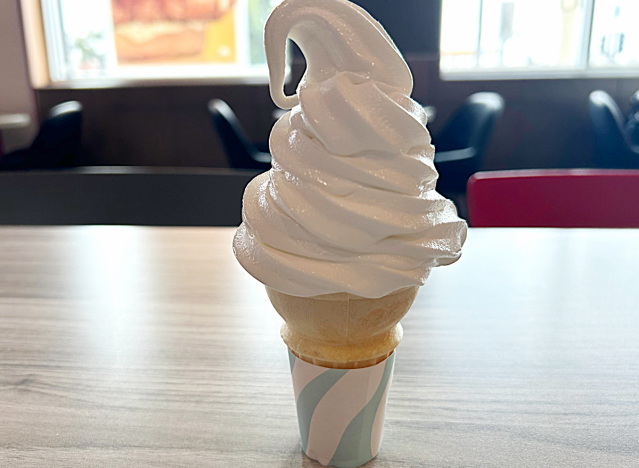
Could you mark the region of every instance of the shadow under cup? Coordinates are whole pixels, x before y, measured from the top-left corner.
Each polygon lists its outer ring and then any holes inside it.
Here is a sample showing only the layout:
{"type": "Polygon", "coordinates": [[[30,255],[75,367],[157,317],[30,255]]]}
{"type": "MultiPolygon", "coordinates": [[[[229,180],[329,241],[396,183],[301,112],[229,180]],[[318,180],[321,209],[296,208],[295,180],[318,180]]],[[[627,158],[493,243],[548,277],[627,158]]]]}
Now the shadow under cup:
{"type": "Polygon", "coordinates": [[[381,444],[387,397],[392,379],[395,356],[395,351],[385,360],[373,366],[356,369],[335,369],[318,366],[299,359],[289,350],[289,356],[299,424],[302,448],[308,457],[324,465],[346,468],[353,468],[368,462],[376,456],[381,444]]]}

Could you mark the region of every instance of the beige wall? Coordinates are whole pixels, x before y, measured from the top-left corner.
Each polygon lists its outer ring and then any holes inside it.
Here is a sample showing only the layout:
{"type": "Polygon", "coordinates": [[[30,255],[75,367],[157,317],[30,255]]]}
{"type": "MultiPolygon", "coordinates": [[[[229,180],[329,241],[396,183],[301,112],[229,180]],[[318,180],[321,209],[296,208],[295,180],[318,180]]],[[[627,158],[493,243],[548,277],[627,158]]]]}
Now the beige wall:
{"type": "MultiPolygon", "coordinates": [[[[37,113],[34,93],[30,85],[28,74],[22,34],[18,0],[0,0],[0,113],[29,113],[35,122],[37,118],[37,113]]],[[[5,148],[19,146],[28,144],[34,130],[34,127],[21,131],[3,131],[3,137],[5,148]]]]}

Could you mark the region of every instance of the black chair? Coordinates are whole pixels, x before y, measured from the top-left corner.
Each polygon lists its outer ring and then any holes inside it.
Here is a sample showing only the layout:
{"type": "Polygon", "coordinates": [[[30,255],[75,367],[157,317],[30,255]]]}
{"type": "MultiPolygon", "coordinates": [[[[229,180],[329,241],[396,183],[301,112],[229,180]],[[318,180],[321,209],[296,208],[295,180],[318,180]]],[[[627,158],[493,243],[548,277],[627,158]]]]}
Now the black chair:
{"type": "Polygon", "coordinates": [[[44,169],[77,166],[81,155],[82,117],[82,105],[76,101],[69,101],[57,105],[50,110],[47,117],[42,123],[38,133],[31,145],[27,148],[15,151],[4,156],[0,159],[0,170],[7,170],[44,169]]]}
{"type": "Polygon", "coordinates": [[[499,94],[490,92],[474,93],[467,98],[441,132],[432,139],[436,149],[435,165],[440,175],[437,186],[437,190],[444,194],[465,194],[467,182],[471,175],[480,169],[486,147],[493,132],[496,123],[503,113],[504,107],[504,100],[499,94]]]}
{"type": "Polygon", "coordinates": [[[214,99],[209,102],[208,107],[212,120],[213,125],[219,135],[227,155],[229,166],[236,169],[245,169],[268,170],[271,166],[271,157],[270,153],[260,150],[257,145],[250,140],[238,120],[236,116],[227,103],[219,99],[214,99]]]}
{"type": "Polygon", "coordinates": [[[0,172],[0,225],[140,225],[163,226],[238,226],[241,221],[242,197],[244,189],[248,182],[260,172],[254,171],[239,171],[228,169],[195,169],[120,167],[87,167],[83,168],[41,171],[12,171],[0,172]]]}
{"type": "Polygon", "coordinates": [[[609,94],[600,89],[591,93],[589,97],[589,109],[598,147],[595,157],[596,167],[627,169],[639,168],[639,146],[632,144],[624,130],[624,118],[617,104],[609,94]]]}

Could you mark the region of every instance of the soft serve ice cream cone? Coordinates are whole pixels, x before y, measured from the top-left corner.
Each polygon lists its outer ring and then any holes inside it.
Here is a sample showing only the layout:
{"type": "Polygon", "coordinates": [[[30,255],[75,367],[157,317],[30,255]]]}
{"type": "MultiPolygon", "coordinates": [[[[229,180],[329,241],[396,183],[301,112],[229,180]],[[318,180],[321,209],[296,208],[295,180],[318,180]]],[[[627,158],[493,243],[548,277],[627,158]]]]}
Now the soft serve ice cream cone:
{"type": "MultiPolygon", "coordinates": [[[[303,445],[308,456],[336,466],[354,466],[378,453],[370,448],[382,439],[365,436],[365,455],[343,455],[355,430],[346,428],[338,447],[317,442],[317,436],[331,424],[321,423],[323,429],[303,428],[300,406],[306,393],[295,384],[298,365],[303,368],[297,375],[321,375],[327,368],[338,373],[348,369],[362,377],[366,370],[379,373],[379,379],[367,379],[387,386],[392,373],[393,351],[403,336],[399,320],[406,314],[433,267],[453,263],[459,258],[466,235],[466,223],[458,217],[454,204],[434,191],[438,175],[433,164],[434,153],[423,108],[410,98],[413,85],[411,72],[391,38],[367,12],[346,0],[286,0],[274,10],[265,27],[265,45],[270,74],[270,89],[273,102],[283,109],[292,109],[275,124],[270,139],[272,170],[255,178],[246,189],[243,201],[243,221],[234,238],[234,254],[245,269],[266,286],[270,300],[283,319],[282,336],[290,350],[303,445]],[[296,42],[307,60],[307,70],[294,95],[284,95],[286,38],[296,42]]],[[[348,378],[339,373],[335,384],[323,387],[328,393],[346,390],[348,378]]],[[[385,401],[386,391],[379,388],[366,396],[369,404],[385,401]]],[[[322,420],[313,406],[312,421],[322,420]]],[[[315,382],[299,376],[305,387],[315,382]]]]}
{"type": "Polygon", "coordinates": [[[279,107],[292,110],[276,122],[270,137],[273,169],[255,178],[244,192],[243,221],[233,241],[236,258],[249,273],[268,287],[270,297],[288,325],[285,331],[342,345],[353,343],[351,337],[366,335],[367,318],[354,324],[348,319],[349,332],[336,331],[336,319],[350,310],[345,304],[364,304],[379,313],[377,298],[384,304],[400,294],[404,311],[391,304],[390,319],[383,330],[371,329],[372,336],[393,328],[409,308],[416,288],[423,284],[433,267],[452,263],[459,258],[466,235],[466,223],[458,217],[453,203],[435,192],[437,174],[433,162],[434,151],[427,128],[424,109],[409,97],[412,90],[412,76],[402,56],[381,26],[361,8],[345,0],[287,0],[274,10],[265,28],[265,44],[270,73],[272,98],[279,107]],[[289,37],[299,45],[309,65],[295,95],[283,95],[286,41],[289,37]],[[340,339],[320,333],[330,328],[340,339]]]}

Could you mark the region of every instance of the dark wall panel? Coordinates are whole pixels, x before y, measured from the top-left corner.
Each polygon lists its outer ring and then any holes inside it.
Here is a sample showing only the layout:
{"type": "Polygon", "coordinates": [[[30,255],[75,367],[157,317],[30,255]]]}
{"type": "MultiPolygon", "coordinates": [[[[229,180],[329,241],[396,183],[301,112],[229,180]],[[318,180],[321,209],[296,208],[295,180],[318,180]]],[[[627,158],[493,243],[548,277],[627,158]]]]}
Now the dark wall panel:
{"type": "Polygon", "coordinates": [[[87,151],[85,163],[92,165],[125,165],[223,167],[227,166],[227,161],[219,140],[210,122],[207,107],[208,100],[215,98],[225,99],[234,110],[250,137],[256,140],[266,140],[272,123],[272,111],[276,108],[271,102],[267,86],[209,86],[177,85],[173,86],[145,86],[97,89],[47,89],[38,91],[41,117],[54,105],[69,100],[78,100],[84,105],[84,128],[83,141],[87,151]]]}
{"type": "Polygon", "coordinates": [[[594,155],[597,150],[593,134],[588,108],[588,97],[591,92],[598,89],[606,91],[618,102],[624,113],[628,111],[628,101],[633,90],[639,89],[639,78],[618,79],[573,79],[446,82],[438,79],[431,80],[430,87],[424,100],[438,108],[437,119],[430,129],[435,134],[440,130],[464,98],[475,92],[486,91],[496,91],[505,98],[506,106],[502,120],[498,124],[486,154],[484,168],[490,170],[505,169],[590,167],[594,166],[594,155]]]}
{"type": "Polygon", "coordinates": [[[355,0],[355,2],[364,8],[376,19],[381,23],[391,36],[401,51],[405,54],[428,53],[439,53],[439,47],[441,12],[441,0],[355,0]]]}

